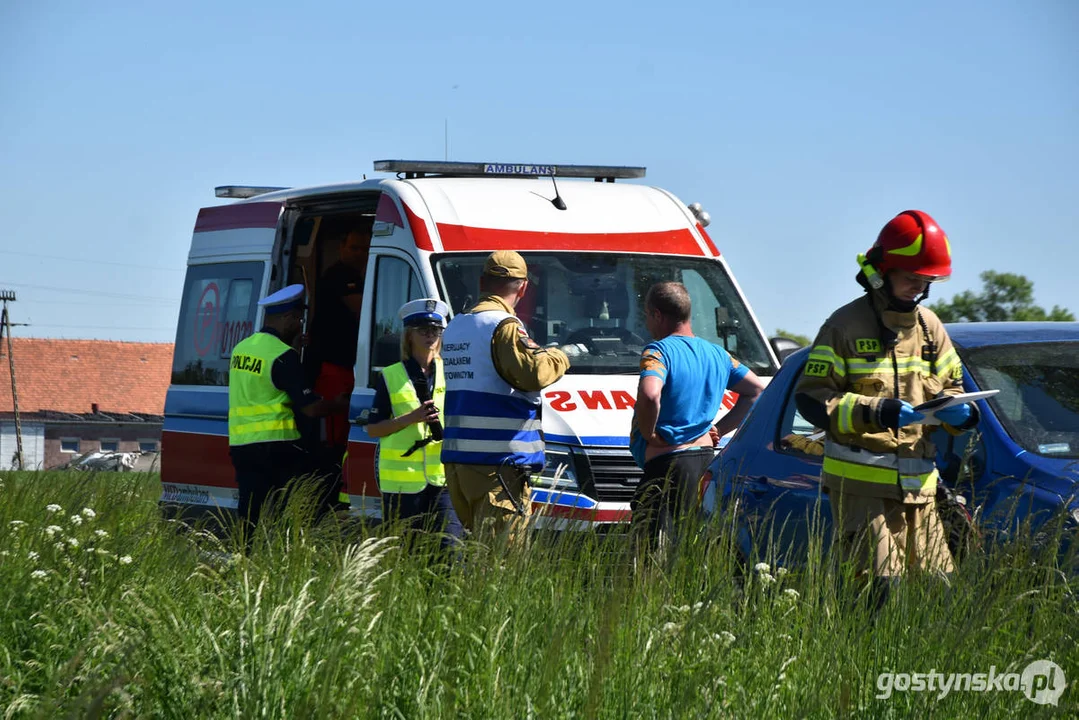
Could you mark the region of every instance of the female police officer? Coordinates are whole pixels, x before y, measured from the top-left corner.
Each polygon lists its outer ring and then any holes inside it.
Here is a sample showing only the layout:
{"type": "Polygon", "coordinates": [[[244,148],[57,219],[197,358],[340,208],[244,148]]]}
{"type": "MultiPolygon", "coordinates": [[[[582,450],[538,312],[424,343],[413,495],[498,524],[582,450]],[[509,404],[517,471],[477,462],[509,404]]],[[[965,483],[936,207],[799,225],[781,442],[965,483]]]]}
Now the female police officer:
{"type": "Polygon", "coordinates": [[[367,431],[371,437],[379,438],[378,481],[383,500],[383,520],[406,520],[411,527],[434,528],[442,533],[442,548],[452,547],[463,535],[463,529],[446,490],[445,470],[441,460],[442,428],[440,420],[445,394],[445,383],[440,353],[448,306],[436,299],[420,299],[406,303],[398,312],[404,326],[401,343],[401,362],[384,368],[377,383],[375,400],[370,412],[367,431]]]}

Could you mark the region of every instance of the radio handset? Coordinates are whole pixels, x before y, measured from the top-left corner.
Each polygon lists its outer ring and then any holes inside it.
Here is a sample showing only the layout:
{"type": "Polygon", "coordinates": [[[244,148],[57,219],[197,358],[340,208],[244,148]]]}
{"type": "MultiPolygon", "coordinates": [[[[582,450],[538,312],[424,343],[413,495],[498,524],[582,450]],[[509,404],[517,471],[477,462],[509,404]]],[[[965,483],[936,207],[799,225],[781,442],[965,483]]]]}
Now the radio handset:
{"type": "MultiPolygon", "coordinates": [[[[436,420],[428,422],[430,432],[430,436],[417,440],[409,450],[403,453],[402,457],[407,457],[417,450],[424,447],[432,442],[441,442],[443,439],[443,427],[440,421],[436,420]]],[[[421,377],[414,379],[413,383],[417,398],[422,405],[432,399],[427,378],[421,375],[421,377]]]]}

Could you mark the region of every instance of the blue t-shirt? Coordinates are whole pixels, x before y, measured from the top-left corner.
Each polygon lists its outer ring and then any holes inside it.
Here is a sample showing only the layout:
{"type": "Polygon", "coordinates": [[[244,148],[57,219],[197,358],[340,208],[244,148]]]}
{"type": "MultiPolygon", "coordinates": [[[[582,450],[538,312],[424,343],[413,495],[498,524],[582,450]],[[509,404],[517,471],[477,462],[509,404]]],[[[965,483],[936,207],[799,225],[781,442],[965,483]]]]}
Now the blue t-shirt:
{"type": "MultiPolygon", "coordinates": [[[[720,409],[725,391],[739,383],[748,374],[748,368],[742,365],[720,346],[697,337],[670,336],[646,345],[641,356],[640,377],[654,376],[663,381],[656,432],[663,441],[672,446],[688,443],[707,433],[720,409]]],[[[630,450],[638,465],[643,468],[646,443],[635,425],[630,433],[630,450]]]]}

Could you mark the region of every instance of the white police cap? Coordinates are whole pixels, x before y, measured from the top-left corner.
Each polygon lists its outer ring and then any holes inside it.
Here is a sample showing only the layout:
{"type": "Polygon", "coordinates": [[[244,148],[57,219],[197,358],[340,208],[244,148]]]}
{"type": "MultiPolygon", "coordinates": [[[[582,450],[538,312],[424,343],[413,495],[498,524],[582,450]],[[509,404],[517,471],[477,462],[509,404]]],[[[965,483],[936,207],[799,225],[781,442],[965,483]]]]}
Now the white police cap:
{"type": "Polygon", "coordinates": [[[292,284],[273,293],[259,301],[258,305],[264,308],[266,314],[280,314],[295,309],[304,307],[304,297],[305,293],[303,284],[292,284]]]}
{"type": "Polygon", "coordinates": [[[429,298],[423,298],[408,302],[401,307],[398,314],[405,326],[413,326],[434,325],[445,328],[449,310],[448,305],[440,300],[429,298]]]}

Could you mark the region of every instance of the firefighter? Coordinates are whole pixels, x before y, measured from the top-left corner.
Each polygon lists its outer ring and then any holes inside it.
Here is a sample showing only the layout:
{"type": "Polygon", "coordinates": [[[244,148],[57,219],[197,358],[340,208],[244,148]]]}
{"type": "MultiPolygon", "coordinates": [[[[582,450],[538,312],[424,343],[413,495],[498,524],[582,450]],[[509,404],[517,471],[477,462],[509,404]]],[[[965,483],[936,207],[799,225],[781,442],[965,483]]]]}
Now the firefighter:
{"type": "MultiPolygon", "coordinates": [[[[229,376],[229,446],[239,491],[237,508],[246,547],[250,547],[251,538],[265,502],[273,491],[283,490],[293,477],[305,474],[313,468],[302,444],[296,413],[312,418],[322,417],[347,407],[347,394],[325,401],[306,387],[299,355],[292,347],[301,330],[305,306],[303,285],[290,285],[258,302],[265,312],[264,327],[238,343],[231,353],[229,376]]],[[[328,502],[327,498],[319,497],[320,508],[328,502]]]]}
{"type": "Polygon", "coordinates": [[[446,426],[442,457],[446,464],[447,484],[455,510],[466,529],[476,531],[488,527],[497,534],[508,533],[511,544],[523,540],[523,525],[530,513],[530,490],[527,479],[545,466],[544,443],[540,430],[541,390],[559,380],[569,367],[569,360],[561,349],[540,347],[529,336],[514,310],[528,288],[528,269],[523,257],[515,251],[496,251],[485,260],[480,281],[481,298],[475,306],[453,318],[444,333],[443,355],[446,366],[446,426]]]}
{"type": "MultiPolygon", "coordinates": [[[[936,397],[962,393],[962,364],[942,323],[931,310],[920,306],[933,282],[947,280],[952,270],[949,240],[935,220],[923,211],[909,210],[888,221],[867,254],[857,256],[860,269],[855,278],[866,294],[835,311],[819,330],[796,390],[796,406],[806,420],[827,430],[821,479],[829,495],[842,558],[853,563],[859,578],[871,573],[876,608],[887,599],[889,588],[912,566],[946,574],[953,572],[953,561],[936,506],[938,474],[930,429],[913,406],[936,397]]],[[[977,424],[975,405],[961,404],[936,413],[948,431],[957,434],[977,424]]]]}
{"type": "Polygon", "coordinates": [[[446,387],[440,353],[448,306],[437,299],[418,299],[407,303],[398,310],[404,329],[401,341],[401,361],[383,369],[376,383],[374,402],[368,417],[367,434],[379,439],[378,482],[382,499],[384,520],[406,520],[414,527],[431,527],[441,533],[443,550],[452,548],[464,534],[446,489],[445,471],[441,458],[443,430],[441,423],[446,387]]]}

